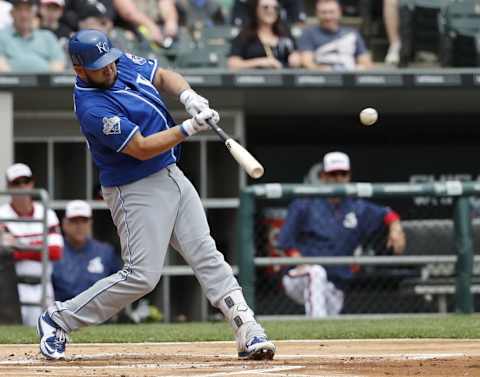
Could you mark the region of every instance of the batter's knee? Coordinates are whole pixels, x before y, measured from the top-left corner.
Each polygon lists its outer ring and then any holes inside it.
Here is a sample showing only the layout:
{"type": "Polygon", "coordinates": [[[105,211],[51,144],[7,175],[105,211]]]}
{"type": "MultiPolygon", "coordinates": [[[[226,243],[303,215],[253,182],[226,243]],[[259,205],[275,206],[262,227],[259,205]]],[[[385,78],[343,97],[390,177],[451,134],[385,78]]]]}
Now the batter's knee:
{"type": "Polygon", "coordinates": [[[161,276],[160,272],[145,271],[139,270],[134,270],[132,274],[127,279],[133,289],[140,293],[146,294],[152,291],[157,285],[159,281],[161,276]]]}

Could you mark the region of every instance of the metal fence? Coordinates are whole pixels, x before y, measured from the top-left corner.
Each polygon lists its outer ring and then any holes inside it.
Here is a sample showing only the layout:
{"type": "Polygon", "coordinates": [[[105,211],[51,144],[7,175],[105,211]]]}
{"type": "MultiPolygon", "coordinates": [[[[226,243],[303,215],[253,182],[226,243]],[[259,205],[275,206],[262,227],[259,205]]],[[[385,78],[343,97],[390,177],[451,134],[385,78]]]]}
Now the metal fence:
{"type": "Polygon", "coordinates": [[[250,186],[242,191],[237,226],[239,269],[239,278],[249,303],[259,315],[304,314],[304,306],[295,302],[286,295],[282,282],[283,275],[291,266],[306,265],[320,265],[328,270],[333,266],[345,266],[353,272],[352,277],[343,288],[345,296],[342,314],[367,314],[457,312],[469,313],[475,310],[475,294],[480,292],[480,258],[474,258],[474,247],[480,244],[480,219],[472,219],[472,199],[480,193],[480,183],[451,181],[420,184],[401,183],[391,184],[373,184],[363,183],[339,185],[307,185],[271,184],[250,186]],[[451,205],[446,218],[435,218],[425,207],[413,215],[407,206],[396,208],[402,217],[402,223],[407,239],[406,249],[401,256],[393,255],[386,245],[386,231],[382,228],[360,241],[357,248],[348,256],[333,256],[323,253],[316,257],[286,257],[276,244],[276,238],[284,220],[287,206],[293,199],[309,197],[329,198],[334,197],[368,198],[369,201],[386,203],[399,198],[407,199],[412,203],[420,197],[437,199],[451,205]]]}

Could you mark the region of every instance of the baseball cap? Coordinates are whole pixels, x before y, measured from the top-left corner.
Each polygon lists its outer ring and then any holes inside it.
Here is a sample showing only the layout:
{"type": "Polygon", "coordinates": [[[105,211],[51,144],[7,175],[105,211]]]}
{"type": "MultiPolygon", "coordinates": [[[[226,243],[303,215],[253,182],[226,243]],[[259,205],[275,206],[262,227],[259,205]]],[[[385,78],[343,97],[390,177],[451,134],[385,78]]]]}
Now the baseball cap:
{"type": "Polygon", "coordinates": [[[101,2],[96,2],[94,3],[87,3],[82,6],[78,13],[78,17],[79,21],[85,20],[90,17],[99,18],[105,18],[113,21],[114,16],[113,9],[108,7],[101,2]]]}
{"type": "Polygon", "coordinates": [[[43,5],[53,4],[57,5],[61,7],[64,7],[65,5],[65,1],[63,0],[40,0],[40,3],[43,5]]]}
{"type": "Polygon", "coordinates": [[[12,165],[6,170],[6,177],[8,182],[12,182],[17,179],[22,177],[26,177],[31,178],[32,176],[32,172],[30,168],[30,167],[25,164],[21,163],[17,163],[12,165]]]}
{"type": "Polygon", "coordinates": [[[65,215],[67,219],[78,217],[92,218],[92,210],[90,205],[86,202],[82,200],[75,200],[71,201],[67,204],[66,209],[65,215]]]}
{"type": "Polygon", "coordinates": [[[36,5],[38,4],[38,1],[36,0],[10,0],[10,3],[14,6],[22,4],[36,5]]]}
{"type": "Polygon", "coordinates": [[[334,171],[350,171],[350,160],[347,154],[341,152],[332,152],[328,153],[324,156],[323,163],[323,171],[327,173],[334,171]]]}

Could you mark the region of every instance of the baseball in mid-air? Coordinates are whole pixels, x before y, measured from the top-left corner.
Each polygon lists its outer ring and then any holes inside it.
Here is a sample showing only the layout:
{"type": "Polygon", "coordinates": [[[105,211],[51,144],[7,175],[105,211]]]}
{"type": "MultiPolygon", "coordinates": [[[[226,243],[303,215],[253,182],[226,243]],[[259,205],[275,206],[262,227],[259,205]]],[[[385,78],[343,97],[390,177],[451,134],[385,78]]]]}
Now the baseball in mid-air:
{"type": "Polygon", "coordinates": [[[376,122],[378,118],[378,114],[376,110],[373,108],[364,108],[360,113],[360,120],[363,125],[368,126],[372,125],[376,122]]]}

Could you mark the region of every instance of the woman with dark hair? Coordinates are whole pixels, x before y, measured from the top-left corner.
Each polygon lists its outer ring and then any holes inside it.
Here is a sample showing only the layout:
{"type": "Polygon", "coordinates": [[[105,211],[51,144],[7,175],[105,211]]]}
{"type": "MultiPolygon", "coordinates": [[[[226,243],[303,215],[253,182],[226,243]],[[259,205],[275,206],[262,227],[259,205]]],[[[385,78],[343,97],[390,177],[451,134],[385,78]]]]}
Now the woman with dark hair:
{"type": "Polygon", "coordinates": [[[232,69],[266,68],[275,69],[287,67],[296,67],[300,66],[300,60],[299,55],[295,50],[295,44],[287,29],[282,25],[279,15],[279,6],[277,0],[250,0],[249,13],[249,23],[232,42],[231,49],[228,60],[228,67],[232,69]]]}

